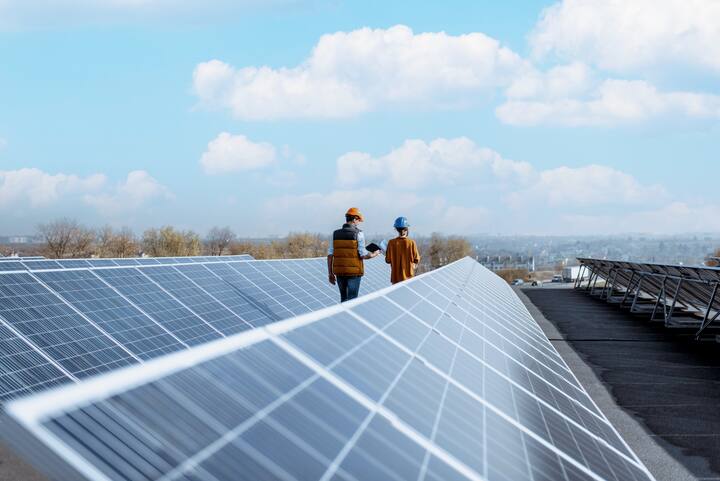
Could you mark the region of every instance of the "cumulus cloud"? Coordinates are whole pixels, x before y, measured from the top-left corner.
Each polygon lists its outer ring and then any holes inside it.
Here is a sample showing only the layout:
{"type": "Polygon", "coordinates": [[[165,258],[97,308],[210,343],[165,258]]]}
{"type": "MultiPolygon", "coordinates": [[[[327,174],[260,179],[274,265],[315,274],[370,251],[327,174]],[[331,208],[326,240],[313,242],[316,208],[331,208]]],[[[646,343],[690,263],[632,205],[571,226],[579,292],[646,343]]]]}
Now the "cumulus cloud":
{"type": "Polygon", "coordinates": [[[114,215],[119,213],[133,211],[153,201],[173,198],[170,190],[159,182],[147,172],[143,170],[138,170],[129,172],[125,180],[119,182],[113,187],[96,194],[88,194],[84,196],[85,203],[93,206],[103,213],[109,215],[114,215]]]}
{"type": "Polygon", "coordinates": [[[541,89],[531,85],[513,88],[512,95],[516,98],[511,98],[496,109],[496,114],[501,121],[507,124],[528,126],[543,124],[569,126],[581,126],[594,125],[611,126],[620,124],[639,123],[661,118],[708,119],[715,120],[720,119],[720,95],[705,94],[681,91],[663,92],[647,82],[609,79],[601,82],[598,86],[578,98],[541,94],[541,89]],[[523,99],[519,91],[528,96],[534,91],[542,97],[538,99],[523,99]]]}
{"type": "Polygon", "coordinates": [[[0,207],[23,206],[28,204],[33,207],[40,207],[49,205],[66,196],[86,193],[97,192],[105,185],[107,178],[101,174],[95,174],[83,177],[78,175],[61,173],[50,174],[36,168],[23,168],[18,170],[0,171],[0,207]]]}
{"type": "Polygon", "coordinates": [[[453,139],[438,138],[428,143],[422,140],[407,140],[399,147],[382,156],[375,157],[363,152],[348,152],[337,159],[337,179],[340,184],[346,186],[358,185],[370,180],[388,184],[393,187],[410,190],[417,189],[432,183],[439,183],[448,185],[471,182],[484,173],[490,172],[494,177],[502,179],[524,180],[532,175],[533,170],[529,163],[506,159],[491,149],[479,147],[470,139],[462,137],[453,139]]]}
{"type": "Polygon", "coordinates": [[[620,71],[634,71],[647,67],[673,65],[691,65],[720,73],[720,3],[715,0],[564,0],[545,10],[530,37],[531,46],[536,55],[543,56],[551,53],[563,59],[576,59],[589,62],[602,68],[620,71]]]}
{"type": "Polygon", "coordinates": [[[262,142],[258,143],[252,141],[243,135],[232,135],[224,131],[208,144],[207,151],[203,153],[200,162],[206,174],[219,174],[246,171],[262,168],[274,163],[278,159],[275,147],[271,144],[262,142]]]}
{"type": "Polygon", "coordinates": [[[665,234],[716,232],[720,231],[720,204],[674,201],[655,208],[648,208],[636,211],[629,211],[608,215],[569,214],[562,216],[561,221],[567,225],[571,225],[581,232],[596,234],[636,233],[665,234]]]}
{"type": "Polygon", "coordinates": [[[416,34],[406,26],[399,25],[386,29],[363,28],[349,32],[339,32],[322,36],[307,59],[296,67],[271,68],[266,66],[235,68],[216,59],[197,65],[193,75],[193,87],[202,107],[230,109],[237,118],[249,120],[314,117],[319,118],[345,117],[380,108],[388,104],[407,106],[419,101],[424,105],[455,106],[476,102],[480,94],[492,92],[497,86],[506,86],[518,72],[529,68],[524,60],[496,40],[481,33],[473,33],[455,36],[442,32],[416,34]]]}
{"type": "Polygon", "coordinates": [[[606,166],[596,165],[591,165],[577,168],[563,167],[541,171],[532,185],[527,188],[518,190],[507,198],[513,206],[525,208],[529,203],[540,203],[554,207],[573,205],[641,204],[656,203],[665,199],[666,195],[665,189],[658,185],[643,185],[630,174],[606,166]]]}
{"type": "Polygon", "coordinates": [[[365,218],[362,229],[371,234],[391,232],[394,218],[400,215],[407,215],[410,219],[413,231],[427,233],[434,231],[441,231],[448,234],[465,234],[479,232],[490,215],[486,208],[478,206],[467,207],[451,204],[439,196],[423,196],[409,192],[393,192],[385,189],[369,188],[337,190],[325,193],[318,192],[296,195],[286,195],[270,199],[261,206],[261,228],[266,232],[285,232],[289,229],[319,232],[329,232],[337,228],[343,221],[344,212],[351,206],[359,207],[365,218]]]}

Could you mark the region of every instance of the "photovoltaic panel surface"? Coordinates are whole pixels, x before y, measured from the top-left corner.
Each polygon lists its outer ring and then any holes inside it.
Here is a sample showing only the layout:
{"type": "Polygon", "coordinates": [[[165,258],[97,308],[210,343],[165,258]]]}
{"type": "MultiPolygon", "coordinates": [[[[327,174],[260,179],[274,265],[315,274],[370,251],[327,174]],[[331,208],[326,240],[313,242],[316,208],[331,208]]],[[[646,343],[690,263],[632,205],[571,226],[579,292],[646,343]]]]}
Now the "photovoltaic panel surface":
{"type": "Polygon", "coordinates": [[[650,474],[590,399],[511,289],[499,278],[468,258],[442,269],[342,305],[270,325],[149,362],[142,369],[130,368],[10,404],[3,435],[57,479],[255,480],[259,479],[416,480],[652,480],[650,474]],[[506,354],[501,346],[515,346],[506,354]]]}
{"type": "Polygon", "coordinates": [[[80,268],[148,265],[169,264],[183,264],[238,261],[243,260],[254,260],[252,256],[245,254],[240,255],[212,256],[178,257],[138,258],[97,258],[75,259],[46,259],[42,257],[20,257],[0,258],[0,271],[64,269],[80,268]]]}
{"type": "MultiPolygon", "coordinates": [[[[65,268],[0,271],[0,326],[10,329],[13,335],[0,355],[6,357],[6,365],[0,365],[0,400],[37,391],[59,380],[75,380],[132,363],[136,363],[290,317],[338,302],[338,292],[327,282],[326,259],[249,261],[256,267],[240,270],[249,276],[242,275],[234,266],[246,263],[245,256],[200,257],[201,262],[190,261],[186,258],[172,258],[182,263],[140,265],[135,258],[129,267],[114,266],[120,259],[97,259],[75,260],[65,268]],[[105,261],[94,267],[74,267],[77,260],[91,265],[95,261],[105,261]],[[61,370],[59,378],[52,368],[61,370]]],[[[367,262],[367,271],[385,279],[384,283],[362,283],[361,294],[389,283],[389,270],[385,262],[367,262]]]]}

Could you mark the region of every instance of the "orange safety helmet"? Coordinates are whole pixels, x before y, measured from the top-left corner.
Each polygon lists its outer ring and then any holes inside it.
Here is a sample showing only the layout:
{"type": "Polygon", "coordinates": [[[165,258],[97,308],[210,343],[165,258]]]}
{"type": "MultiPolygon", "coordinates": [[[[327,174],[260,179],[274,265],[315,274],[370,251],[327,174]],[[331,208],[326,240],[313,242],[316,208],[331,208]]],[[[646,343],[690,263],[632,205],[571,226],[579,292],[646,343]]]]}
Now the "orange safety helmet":
{"type": "Polygon", "coordinates": [[[364,219],[358,208],[354,207],[351,207],[346,213],[346,215],[350,215],[358,217],[361,222],[365,221],[364,220],[364,219]]]}

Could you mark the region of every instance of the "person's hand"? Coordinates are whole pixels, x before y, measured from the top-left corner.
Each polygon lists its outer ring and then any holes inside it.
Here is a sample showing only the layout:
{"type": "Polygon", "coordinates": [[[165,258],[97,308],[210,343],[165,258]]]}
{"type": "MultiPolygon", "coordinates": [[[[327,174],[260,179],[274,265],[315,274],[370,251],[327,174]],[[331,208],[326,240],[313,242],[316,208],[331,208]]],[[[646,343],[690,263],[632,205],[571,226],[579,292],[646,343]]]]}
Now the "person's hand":
{"type": "Polygon", "coordinates": [[[335,285],[336,283],[336,278],[334,274],[330,273],[328,276],[328,281],[329,279],[330,284],[335,285]]]}

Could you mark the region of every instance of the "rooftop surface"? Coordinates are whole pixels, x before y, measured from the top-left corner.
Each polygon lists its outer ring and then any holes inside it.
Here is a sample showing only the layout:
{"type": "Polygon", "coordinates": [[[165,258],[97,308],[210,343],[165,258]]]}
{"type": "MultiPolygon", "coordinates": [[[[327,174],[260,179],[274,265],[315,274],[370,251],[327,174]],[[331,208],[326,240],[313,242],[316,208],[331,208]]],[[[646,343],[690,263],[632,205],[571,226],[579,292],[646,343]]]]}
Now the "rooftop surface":
{"type": "Polygon", "coordinates": [[[658,480],[676,481],[685,479],[720,480],[720,419],[717,415],[717,408],[720,403],[720,344],[712,342],[696,342],[686,333],[649,323],[648,316],[637,316],[580,291],[561,288],[537,288],[518,291],[529,309],[591,396],[658,480]]]}

